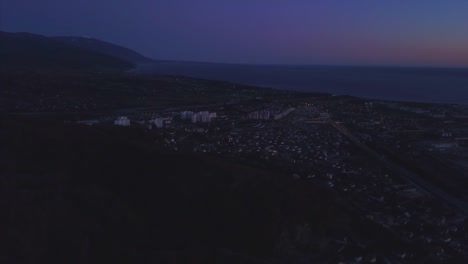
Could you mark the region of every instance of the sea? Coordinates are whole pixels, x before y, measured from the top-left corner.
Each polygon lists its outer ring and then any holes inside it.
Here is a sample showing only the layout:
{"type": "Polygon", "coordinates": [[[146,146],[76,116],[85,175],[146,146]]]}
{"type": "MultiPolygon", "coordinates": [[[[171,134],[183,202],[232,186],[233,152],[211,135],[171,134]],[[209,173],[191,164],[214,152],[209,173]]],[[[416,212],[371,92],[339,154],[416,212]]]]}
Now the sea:
{"type": "Polygon", "coordinates": [[[226,81],[249,85],[291,90],[329,93],[335,95],[348,95],[367,98],[402,101],[418,102],[461,104],[468,105],[468,68],[434,68],[412,67],[381,67],[359,66],[315,66],[293,65],[259,65],[237,64],[203,63],[193,62],[163,61],[139,66],[134,70],[139,73],[150,74],[178,75],[205,79],[226,81]]]}

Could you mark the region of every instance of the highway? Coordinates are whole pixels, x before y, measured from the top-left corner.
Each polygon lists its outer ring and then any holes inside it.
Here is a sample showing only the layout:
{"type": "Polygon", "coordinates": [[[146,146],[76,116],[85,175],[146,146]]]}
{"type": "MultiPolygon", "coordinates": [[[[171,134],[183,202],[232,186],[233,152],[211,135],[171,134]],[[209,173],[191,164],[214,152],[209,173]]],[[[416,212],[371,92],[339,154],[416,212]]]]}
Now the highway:
{"type": "Polygon", "coordinates": [[[379,162],[394,171],[399,175],[404,178],[411,183],[420,190],[425,193],[430,194],[435,197],[440,199],[444,202],[452,207],[456,208],[461,213],[468,216],[468,207],[465,201],[461,200],[449,193],[427,182],[424,178],[417,174],[388,159],[374,150],[370,148],[359,140],[343,126],[340,123],[330,120],[329,123],[352,142],[362,150],[368,154],[373,157],[379,162]]]}

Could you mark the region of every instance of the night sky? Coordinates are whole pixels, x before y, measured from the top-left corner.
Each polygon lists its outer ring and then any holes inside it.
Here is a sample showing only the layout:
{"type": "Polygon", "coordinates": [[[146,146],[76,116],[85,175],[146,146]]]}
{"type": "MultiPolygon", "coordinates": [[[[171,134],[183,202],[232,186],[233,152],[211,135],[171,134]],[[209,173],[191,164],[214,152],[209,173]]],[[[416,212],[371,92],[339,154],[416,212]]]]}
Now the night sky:
{"type": "Polygon", "coordinates": [[[23,31],[53,36],[58,35],[71,35],[88,36],[116,43],[136,50],[150,57],[160,59],[244,63],[313,64],[383,64],[468,65],[468,0],[340,0],[237,0],[233,1],[213,0],[1,0],[1,30],[16,32],[23,31]]]}

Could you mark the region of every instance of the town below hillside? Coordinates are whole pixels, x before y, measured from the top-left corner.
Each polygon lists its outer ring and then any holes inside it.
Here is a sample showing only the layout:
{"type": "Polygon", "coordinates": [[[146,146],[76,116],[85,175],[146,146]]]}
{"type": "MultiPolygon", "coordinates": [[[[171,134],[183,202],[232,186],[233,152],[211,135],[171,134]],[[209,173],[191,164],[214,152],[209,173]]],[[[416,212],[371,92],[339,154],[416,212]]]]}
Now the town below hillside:
{"type": "Polygon", "coordinates": [[[0,107],[2,111],[0,131],[0,199],[6,217],[1,219],[0,259],[6,263],[29,263],[32,259],[50,263],[96,263],[112,260],[118,263],[138,262],[175,263],[181,258],[191,263],[465,263],[468,259],[468,196],[468,107],[463,105],[399,102],[315,93],[287,91],[176,76],[118,74],[74,73],[53,74],[36,72],[28,74],[1,74],[0,107]]]}

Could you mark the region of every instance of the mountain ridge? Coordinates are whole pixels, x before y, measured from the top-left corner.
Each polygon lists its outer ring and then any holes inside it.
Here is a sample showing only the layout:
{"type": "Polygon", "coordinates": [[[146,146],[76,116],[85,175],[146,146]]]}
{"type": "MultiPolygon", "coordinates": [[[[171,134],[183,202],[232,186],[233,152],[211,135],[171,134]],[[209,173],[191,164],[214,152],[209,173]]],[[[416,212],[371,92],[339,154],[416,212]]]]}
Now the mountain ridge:
{"type": "Polygon", "coordinates": [[[156,61],[143,55],[129,48],[109,42],[98,39],[88,37],[70,36],[56,36],[51,38],[59,41],[71,46],[82,48],[93,51],[105,54],[136,64],[142,64],[155,62],[156,61]]]}
{"type": "Polygon", "coordinates": [[[95,39],[80,37],[49,37],[37,34],[25,32],[12,32],[0,31],[0,69],[2,72],[33,71],[61,71],[84,72],[122,72],[127,71],[133,68],[137,65],[152,62],[153,60],[145,57],[137,52],[130,49],[107,42],[95,39]]]}

